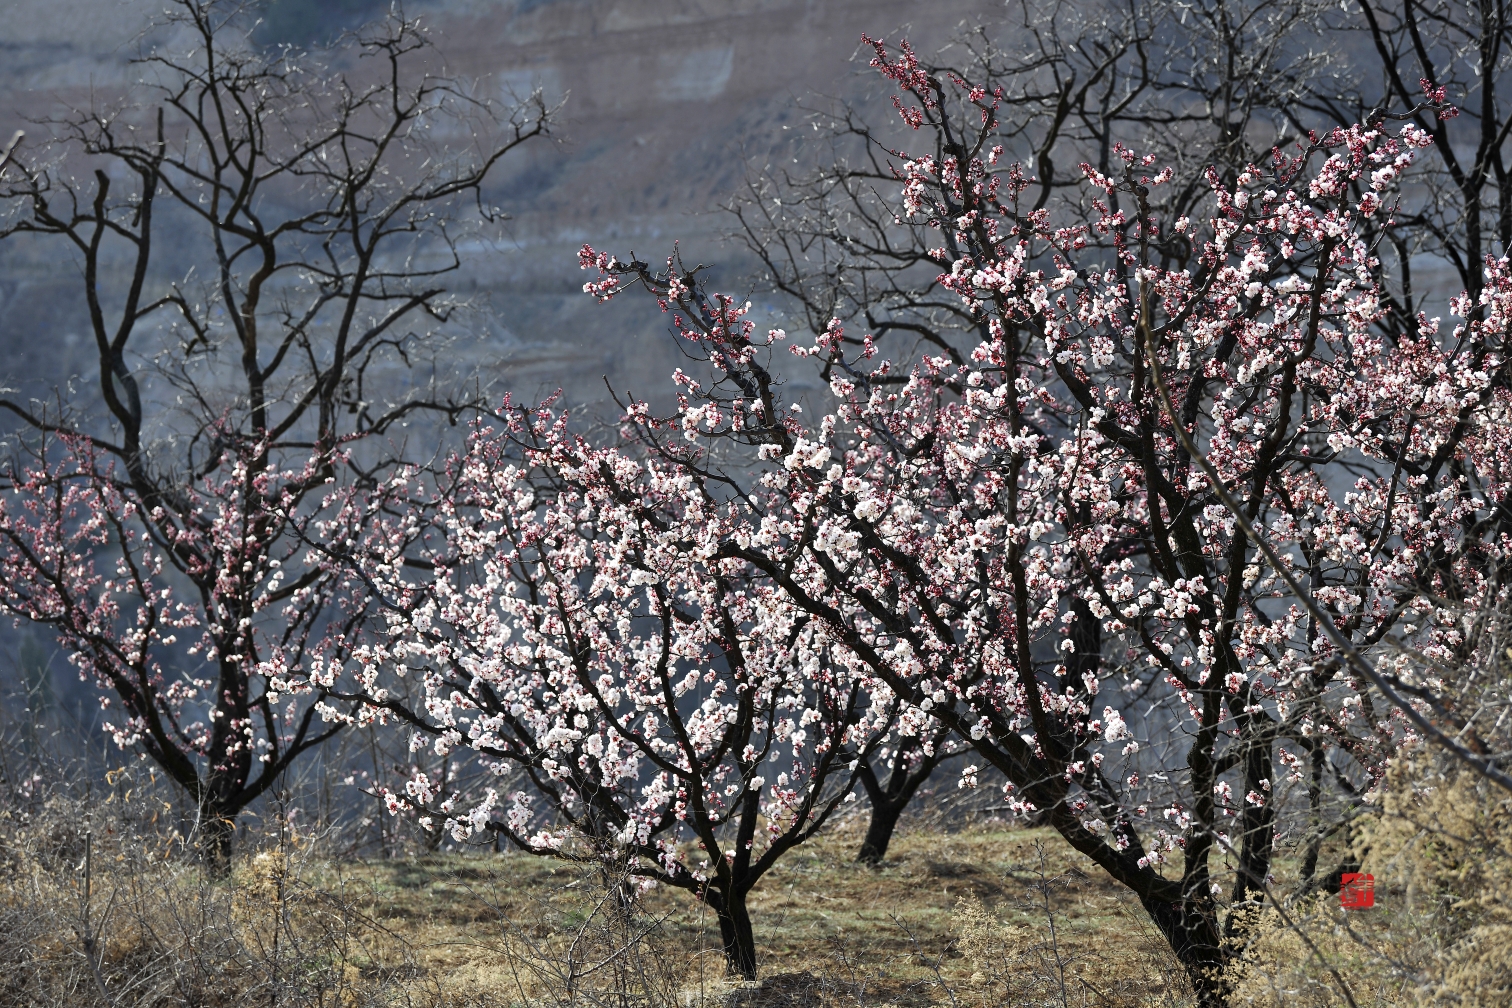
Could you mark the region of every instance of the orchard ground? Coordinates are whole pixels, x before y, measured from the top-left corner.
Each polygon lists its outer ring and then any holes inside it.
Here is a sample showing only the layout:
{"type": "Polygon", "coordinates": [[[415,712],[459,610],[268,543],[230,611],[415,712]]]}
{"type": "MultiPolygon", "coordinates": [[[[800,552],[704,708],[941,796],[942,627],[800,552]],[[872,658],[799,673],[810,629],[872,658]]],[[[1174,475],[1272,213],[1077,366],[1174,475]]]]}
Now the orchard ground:
{"type": "MultiPolygon", "coordinates": [[[[48,799],[28,812],[0,811],[0,1005],[4,1008],[121,1008],[181,1002],[209,1008],[326,1008],[545,1008],[887,1008],[1035,1006],[1150,1008],[1194,1003],[1185,975],[1131,896],[1050,830],[990,820],[952,829],[919,815],[895,837],[886,862],[876,870],[854,863],[865,817],[842,821],[785,857],[751,894],[761,981],[743,985],[728,979],[713,915],[670,886],[650,890],[627,918],[613,888],[592,868],[517,852],[447,852],[381,859],[337,855],[349,836],[302,836],[255,817],[229,877],[206,874],[159,812],[166,806],[147,790],[89,806],[48,799]]],[[[1413,992],[1444,966],[1471,966],[1432,896],[1414,919],[1406,889],[1441,890],[1429,853],[1458,864],[1467,852],[1442,842],[1417,852],[1378,828],[1377,910],[1343,915],[1333,892],[1291,904],[1290,917],[1310,938],[1262,919],[1251,956],[1259,970],[1234,977],[1231,1005],[1317,1007],[1338,1004],[1342,978],[1360,1006],[1428,1003],[1413,992]],[[1406,978],[1384,968],[1382,956],[1412,967],[1406,978]],[[1446,941],[1426,947],[1424,927],[1446,941]]],[[[1499,877],[1501,820],[1482,815],[1489,839],[1474,841],[1474,860],[1499,877]]],[[[1481,928],[1470,943],[1495,961],[1472,986],[1496,989],[1506,963],[1481,928]]],[[[1335,865],[1346,850],[1335,834],[1325,845],[1322,862],[1335,865]]],[[[1444,787],[1445,801],[1472,810],[1490,807],[1444,787]]],[[[1481,905],[1481,924],[1501,921],[1503,906],[1481,905]]],[[[1408,816],[1395,824],[1408,840],[1424,833],[1408,816]]],[[[1454,833],[1478,837],[1476,825],[1449,816],[1454,833]]],[[[1500,1006],[1496,996],[1453,1003],[1500,1006]]]]}
{"type": "MultiPolygon", "coordinates": [[[[662,922],[663,954],[680,977],[686,1002],[731,998],[742,1004],[932,1005],[990,1001],[983,984],[995,964],[979,962],[960,948],[965,917],[976,900],[1018,940],[1017,954],[1036,960],[1018,967],[1054,982],[1063,966],[1072,991],[1068,1004],[1160,1005],[1188,1003],[1178,965],[1130,895],[1050,830],[986,824],[947,834],[917,827],[900,833],[881,868],[869,869],[853,862],[864,821],[823,835],[784,859],[751,895],[763,987],[735,989],[726,978],[713,915],[671,887],[652,889],[641,902],[647,916],[662,922]]],[[[502,934],[515,928],[559,953],[594,898],[580,867],[520,853],[491,857],[451,854],[323,866],[383,929],[411,950],[410,968],[426,974],[439,994],[517,1003],[540,982],[521,973],[518,948],[501,948],[502,934]]]]}

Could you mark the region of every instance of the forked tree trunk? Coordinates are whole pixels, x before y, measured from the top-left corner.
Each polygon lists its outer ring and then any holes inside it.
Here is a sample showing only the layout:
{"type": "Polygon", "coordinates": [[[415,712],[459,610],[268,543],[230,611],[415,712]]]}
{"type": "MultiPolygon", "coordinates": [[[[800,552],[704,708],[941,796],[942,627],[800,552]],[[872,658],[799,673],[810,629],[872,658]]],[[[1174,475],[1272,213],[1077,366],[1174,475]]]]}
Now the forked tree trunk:
{"type": "Polygon", "coordinates": [[[936,747],[931,755],[924,756],[911,772],[902,764],[905,753],[895,754],[893,764],[889,769],[885,784],[879,780],[870,765],[863,761],[857,775],[867,794],[872,813],[867,832],[857,855],[857,862],[876,866],[882,862],[901,816],[916,792],[946,757],[940,753],[940,739],[936,739],[936,747]]]}
{"type": "Polygon", "coordinates": [[[745,892],[727,893],[716,890],[709,890],[704,899],[715,912],[720,929],[722,946],[729,974],[751,982],[756,979],[756,951],[752,926],[746,903],[745,892]]]}

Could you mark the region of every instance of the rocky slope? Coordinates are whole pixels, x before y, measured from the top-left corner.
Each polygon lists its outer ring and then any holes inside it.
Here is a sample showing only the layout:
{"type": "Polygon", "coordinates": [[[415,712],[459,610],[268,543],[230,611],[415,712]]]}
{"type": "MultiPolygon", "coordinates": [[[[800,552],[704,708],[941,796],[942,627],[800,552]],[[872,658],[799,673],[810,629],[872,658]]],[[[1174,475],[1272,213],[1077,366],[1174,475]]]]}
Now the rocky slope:
{"type": "MultiPolygon", "coordinates": [[[[990,13],[991,3],[937,0],[925,5],[894,0],[432,0],[408,6],[432,25],[440,71],[478,79],[481,89],[500,97],[538,87],[566,101],[558,136],[506,164],[492,196],[514,216],[507,242],[473,254],[464,283],[486,302],[484,341],[471,352],[494,385],[532,395],[564,384],[574,398],[602,396],[602,376],[639,391],[660,385],[678,357],[657,316],[640,305],[596,307],[582,295],[574,251],[584,241],[657,259],[679,238],[690,257],[721,264],[720,278],[735,287],[748,264],[717,241],[724,222],[716,207],[737,188],[749,164],[775,156],[805,156],[792,131],[804,124],[798,102],[875,88],[870,73],[852,59],[860,32],[905,31],[924,45],[939,42],[963,19],[990,13]]],[[[23,119],[118,93],[138,72],[129,60],[162,0],[11,0],[5,6],[0,58],[0,128],[8,133],[23,119]]],[[[38,392],[91,365],[76,294],[77,276],[50,251],[22,242],[0,250],[0,378],[38,392]]],[[[271,0],[255,36],[262,43],[317,41],[384,10],[380,0],[271,0]]],[[[876,115],[891,115],[884,99],[876,115]]]]}

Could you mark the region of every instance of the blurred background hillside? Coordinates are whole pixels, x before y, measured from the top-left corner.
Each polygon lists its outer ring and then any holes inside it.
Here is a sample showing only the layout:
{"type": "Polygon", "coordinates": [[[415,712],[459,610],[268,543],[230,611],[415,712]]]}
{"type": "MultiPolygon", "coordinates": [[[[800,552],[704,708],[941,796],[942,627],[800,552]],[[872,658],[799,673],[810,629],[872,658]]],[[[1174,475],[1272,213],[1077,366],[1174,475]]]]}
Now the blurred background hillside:
{"type": "MultiPolygon", "coordinates": [[[[976,0],[933,0],[927,7],[894,0],[412,0],[404,9],[428,23],[435,44],[433,72],[471,80],[480,96],[508,103],[538,88],[563,109],[551,139],[513,151],[496,169],[487,197],[512,218],[500,238],[464,245],[464,275],[449,282],[478,306],[455,358],[458,374],[476,373],[493,393],[535,399],[562,388],[568,401],[601,413],[608,381],[618,390],[659,398],[682,358],[661,317],[643,299],[600,306],[584,295],[575,252],[584,243],[657,262],[678,242],[690,259],[711,264],[720,288],[748,293],[755,263],[721,235],[734,224],[721,210],[749,172],[780,158],[822,162],[825,151],[804,148],[808,108],[875,92],[875,75],[856,57],[860,33],[905,33],[925,49],[944,43],[962,21],[988,17],[996,6],[976,0]]],[[[158,0],[5,0],[0,49],[0,130],[26,129],[29,149],[49,132],[32,120],[118,103],[144,72],[132,59],[163,38],[152,27],[162,14],[158,0]]],[[[23,237],[0,245],[0,383],[35,398],[87,404],[95,394],[88,377],[97,360],[79,290],[79,264],[59,257],[60,245],[23,237]]],[[[119,759],[92,730],[99,702],[40,628],[0,628],[0,675],[15,702],[72,725],[58,741],[68,751],[89,737],[106,760],[119,759]]],[[[389,0],[271,0],[254,8],[253,41],[262,46],[315,47],[384,14],[389,0]]],[[[160,267],[187,275],[199,256],[188,246],[156,252],[160,267]]],[[[757,324],[769,322],[778,306],[758,303],[757,324]]],[[[815,384],[811,369],[795,369],[794,382],[815,384]]]]}
{"type": "MultiPolygon", "coordinates": [[[[894,0],[413,0],[405,10],[422,15],[433,31],[441,72],[476,80],[482,94],[503,100],[542,87],[549,99],[567,100],[553,142],[516,152],[500,165],[490,196],[513,217],[505,241],[470,255],[463,284],[489,307],[478,320],[477,362],[494,385],[531,396],[563,386],[571,399],[599,399],[605,378],[641,393],[660,386],[678,357],[658,318],[596,307],[582,293],[575,252],[585,242],[655,261],[678,239],[689,256],[719,266],[718,279],[737,290],[752,264],[718,241],[730,223],[717,209],[736,192],[750,165],[805,153],[794,132],[806,122],[800,104],[860,95],[876,85],[853,59],[860,34],[906,30],[924,49],[943,42],[960,22],[994,7],[979,0],[931,0],[927,24],[909,25],[924,9],[894,0]]],[[[154,0],[8,0],[0,66],[0,128],[8,135],[29,119],[111,98],[133,79],[140,38],[160,5],[154,0]]],[[[41,394],[90,363],[68,264],[28,255],[19,242],[0,251],[0,381],[41,394]]],[[[317,44],[382,14],[388,0],[269,0],[253,37],[264,46],[317,44]]]]}

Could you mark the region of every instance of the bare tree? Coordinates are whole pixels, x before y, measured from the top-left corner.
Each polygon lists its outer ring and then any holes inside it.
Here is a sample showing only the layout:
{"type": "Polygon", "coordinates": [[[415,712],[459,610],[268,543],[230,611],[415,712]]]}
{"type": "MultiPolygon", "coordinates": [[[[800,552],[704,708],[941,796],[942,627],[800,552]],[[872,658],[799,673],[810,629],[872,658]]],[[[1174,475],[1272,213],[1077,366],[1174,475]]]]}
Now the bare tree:
{"type": "Polygon", "coordinates": [[[377,506],[372,491],[405,453],[404,428],[426,417],[456,420],[474,398],[425,376],[424,363],[439,350],[461,304],[446,293],[445,277],[460,266],[456,241],[470,227],[498,220],[481,196],[488,174],[510,150],[547,132],[553,114],[538,92],[502,111],[458,80],[430,74],[427,36],[400,11],[318,53],[259,49],[247,38],[247,5],[213,0],[176,0],[137,60],[140,86],[122,103],[76,109],[41,123],[55,138],[42,152],[18,152],[5,170],[0,195],[10,214],[0,239],[44,239],[76,269],[99,361],[91,396],[0,403],[19,423],[21,447],[4,472],[18,502],[0,517],[0,607],[49,626],[103,691],[117,741],[153,759],[193,797],[209,854],[224,863],[235,817],[296,759],[338,729],[317,719],[315,703],[281,703],[268,678],[291,668],[339,663],[366,615],[366,591],[329,560],[360,534],[377,506]],[[331,548],[317,557],[302,545],[316,539],[331,548]]]}

